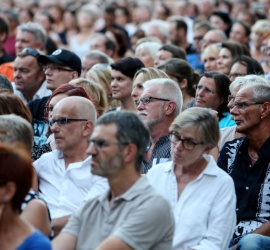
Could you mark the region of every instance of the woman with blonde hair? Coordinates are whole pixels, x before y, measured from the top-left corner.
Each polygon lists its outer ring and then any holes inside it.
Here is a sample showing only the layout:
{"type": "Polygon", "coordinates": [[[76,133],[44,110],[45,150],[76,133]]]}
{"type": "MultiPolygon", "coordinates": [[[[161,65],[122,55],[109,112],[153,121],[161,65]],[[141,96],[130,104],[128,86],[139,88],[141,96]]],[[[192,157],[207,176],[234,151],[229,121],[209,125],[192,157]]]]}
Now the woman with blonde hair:
{"type": "Polygon", "coordinates": [[[105,92],[106,96],[108,109],[115,108],[121,105],[119,101],[112,98],[112,93],[110,83],[111,85],[111,73],[109,67],[105,65],[101,64],[95,64],[86,74],[86,79],[93,81],[101,86],[105,92]]]}
{"type": "Polygon", "coordinates": [[[69,84],[76,86],[80,86],[84,88],[87,93],[91,98],[96,106],[98,117],[102,115],[107,109],[107,100],[105,91],[102,87],[102,86],[98,84],[91,80],[82,78],[78,78],[70,81],[69,84]]]}
{"type": "Polygon", "coordinates": [[[204,66],[205,72],[216,71],[218,70],[217,63],[217,62],[221,48],[219,45],[220,44],[212,44],[208,46],[202,51],[201,57],[204,64],[204,66]]]}
{"type": "Polygon", "coordinates": [[[163,71],[156,68],[151,67],[149,68],[142,68],[135,73],[133,80],[133,89],[131,94],[136,105],[139,100],[140,96],[143,91],[143,85],[145,81],[158,78],[169,78],[169,76],[163,71]]]}

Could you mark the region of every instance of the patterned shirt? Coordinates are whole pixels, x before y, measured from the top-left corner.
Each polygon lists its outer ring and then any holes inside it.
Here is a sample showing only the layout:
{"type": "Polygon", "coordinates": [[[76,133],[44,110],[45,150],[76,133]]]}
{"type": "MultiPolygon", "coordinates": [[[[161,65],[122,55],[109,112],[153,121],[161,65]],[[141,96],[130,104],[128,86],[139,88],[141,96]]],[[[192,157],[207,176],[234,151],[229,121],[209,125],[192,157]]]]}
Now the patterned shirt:
{"type": "MultiPolygon", "coordinates": [[[[169,136],[161,136],[155,145],[153,149],[151,157],[148,162],[144,160],[143,159],[142,166],[142,173],[145,174],[146,174],[151,167],[152,167],[153,163],[158,164],[164,162],[169,161],[171,157],[171,145],[170,141],[169,136]],[[155,163],[154,161],[155,159],[155,163]]],[[[151,146],[151,144],[150,144],[148,148],[152,147],[151,146]]]]}
{"type": "Polygon", "coordinates": [[[247,137],[242,137],[226,143],[220,153],[218,164],[221,168],[231,175],[234,181],[236,190],[237,200],[237,207],[236,211],[237,215],[237,224],[233,236],[234,244],[236,244],[243,236],[252,232],[270,220],[270,142],[270,138],[263,144],[258,153],[259,159],[252,165],[248,152],[249,141],[247,137]]]}

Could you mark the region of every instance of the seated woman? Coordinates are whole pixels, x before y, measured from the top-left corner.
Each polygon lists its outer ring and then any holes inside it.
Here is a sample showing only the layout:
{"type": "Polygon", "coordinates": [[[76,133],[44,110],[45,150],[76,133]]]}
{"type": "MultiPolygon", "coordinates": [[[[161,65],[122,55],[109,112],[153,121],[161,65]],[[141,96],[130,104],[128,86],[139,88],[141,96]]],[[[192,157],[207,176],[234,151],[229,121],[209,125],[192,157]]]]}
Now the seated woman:
{"type": "Polygon", "coordinates": [[[50,241],[47,237],[42,234],[32,226],[19,217],[19,213],[21,205],[30,188],[31,188],[33,175],[33,168],[31,159],[29,153],[23,146],[18,145],[11,147],[0,143],[0,249],[35,250],[48,250],[52,249],[50,241]]]}
{"type": "MultiPolygon", "coordinates": [[[[33,144],[33,130],[31,124],[32,119],[31,114],[28,108],[24,104],[22,100],[17,96],[13,94],[3,93],[5,94],[0,94],[0,132],[0,143],[11,144],[18,142],[22,143],[28,151],[29,155],[33,144]]],[[[45,202],[39,198],[38,194],[32,190],[31,188],[26,196],[21,208],[21,217],[26,221],[39,230],[44,234],[53,238],[54,232],[51,223],[50,214],[47,206],[45,202]]]]}
{"type": "Polygon", "coordinates": [[[212,44],[208,46],[202,51],[201,57],[204,64],[204,66],[205,72],[216,71],[218,70],[218,67],[217,62],[221,48],[218,44],[212,44]]]}
{"type": "Polygon", "coordinates": [[[150,169],[147,175],[150,182],[170,203],[172,206],[176,223],[173,241],[173,249],[189,250],[190,249],[207,249],[216,250],[227,249],[232,236],[236,221],[236,198],[233,181],[229,175],[219,168],[211,155],[209,155],[210,150],[217,145],[219,138],[219,133],[218,120],[215,113],[209,109],[197,107],[193,107],[184,111],[177,116],[169,128],[170,133],[172,161],[157,165],[150,169]]]}
{"type": "Polygon", "coordinates": [[[186,108],[193,106],[201,107],[210,108],[216,111],[218,116],[220,129],[221,128],[233,126],[235,125],[235,121],[231,119],[228,107],[227,106],[228,102],[229,90],[230,81],[228,77],[222,73],[216,72],[205,72],[201,78],[197,86],[195,96],[195,100],[187,104],[186,108]]]}

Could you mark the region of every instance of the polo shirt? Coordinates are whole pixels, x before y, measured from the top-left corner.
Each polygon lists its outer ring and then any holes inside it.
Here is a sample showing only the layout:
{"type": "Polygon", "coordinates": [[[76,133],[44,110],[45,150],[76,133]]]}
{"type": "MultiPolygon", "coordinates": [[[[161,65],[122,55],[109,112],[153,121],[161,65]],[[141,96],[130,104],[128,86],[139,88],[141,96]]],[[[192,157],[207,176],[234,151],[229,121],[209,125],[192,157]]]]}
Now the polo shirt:
{"type": "Polygon", "coordinates": [[[252,232],[270,220],[270,197],[269,193],[270,181],[270,136],[260,149],[258,153],[259,159],[252,166],[248,152],[249,141],[247,137],[242,137],[231,141],[226,142],[220,153],[218,161],[218,165],[224,170],[233,178],[235,185],[237,200],[236,212],[237,214],[237,223],[233,237],[234,244],[238,242],[243,236],[252,232]]]}
{"type": "Polygon", "coordinates": [[[144,175],[124,193],[116,198],[111,202],[109,202],[110,192],[93,199],[89,200],[79,209],[72,215],[67,224],[62,231],[74,235],[77,239],[77,244],[76,249],[81,250],[90,250],[94,249],[104,240],[110,236],[117,237],[134,249],[139,250],[148,250],[152,249],[159,250],[168,250],[172,249],[172,241],[174,229],[174,220],[170,205],[162,196],[158,194],[150,184],[144,175]]]}
{"type": "Polygon", "coordinates": [[[39,197],[45,200],[49,208],[52,219],[57,218],[71,214],[84,203],[85,196],[94,197],[107,191],[108,189],[108,184],[107,179],[91,174],[90,166],[91,156],[81,162],[70,163],[66,170],[65,166],[65,162],[61,151],[57,150],[53,150],[52,152],[46,153],[33,163],[35,169],[39,178],[39,197]]]}

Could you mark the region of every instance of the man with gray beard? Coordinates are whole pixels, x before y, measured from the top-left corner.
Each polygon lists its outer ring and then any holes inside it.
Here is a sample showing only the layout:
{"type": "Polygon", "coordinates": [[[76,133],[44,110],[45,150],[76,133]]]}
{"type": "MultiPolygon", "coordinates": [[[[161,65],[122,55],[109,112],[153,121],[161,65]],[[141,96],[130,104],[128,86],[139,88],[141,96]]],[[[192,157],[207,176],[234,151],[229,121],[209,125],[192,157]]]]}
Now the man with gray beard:
{"type": "Polygon", "coordinates": [[[147,80],[143,85],[144,89],[142,93],[137,107],[139,115],[149,128],[150,138],[149,144],[142,165],[142,173],[146,174],[153,165],[170,160],[171,155],[170,151],[169,128],[175,117],[181,112],[183,100],[181,90],[175,81],[165,78],[147,80]]]}

